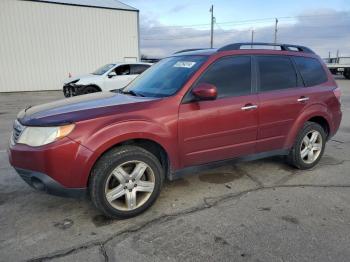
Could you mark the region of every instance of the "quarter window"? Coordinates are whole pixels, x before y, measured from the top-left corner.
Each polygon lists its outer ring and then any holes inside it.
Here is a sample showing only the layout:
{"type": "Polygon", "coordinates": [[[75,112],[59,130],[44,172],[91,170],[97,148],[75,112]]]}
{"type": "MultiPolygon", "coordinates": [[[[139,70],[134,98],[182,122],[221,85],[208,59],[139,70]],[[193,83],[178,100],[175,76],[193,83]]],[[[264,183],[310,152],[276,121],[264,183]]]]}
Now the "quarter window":
{"type": "Polygon", "coordinates": [[[299,57],[294,57],[295,62],[298,69],[304,81],[305,86],[309,87],[321,84],[327,81],[328,79],[326,73],[321,64],[318,60],[313,58],[299,57]]]}
{"type": "Polygon", "coordinates": [[[201,76],[197,84],[202,83],[207,83],[212,84],[217,87],[218,94],[218,98],[233,96],[237,96],[249,94],[251,93],[251,58],[247,56],[239,56],[237,57],[229,57],[223,58],[211,65],[207,71],[201,76]]]}
{"type": "Polygon", "coordinates": [[[289,57],[279,56],[257,56],[257,62],[259,71],[260,79],[260,91],[267,91],[283,89],[297,87],[297,75],[292,62],[289,57]]]}

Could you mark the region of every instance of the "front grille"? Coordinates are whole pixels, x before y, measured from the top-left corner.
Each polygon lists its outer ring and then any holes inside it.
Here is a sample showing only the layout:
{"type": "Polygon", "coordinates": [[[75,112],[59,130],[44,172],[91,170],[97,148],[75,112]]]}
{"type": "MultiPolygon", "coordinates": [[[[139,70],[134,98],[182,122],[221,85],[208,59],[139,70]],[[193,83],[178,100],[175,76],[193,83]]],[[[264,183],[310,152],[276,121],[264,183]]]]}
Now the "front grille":
{"type": "Polygon", "coordinates": [[[18,140],[20,136],[25,128],[18,120],[15,120],[14,125],[13,123],[13,128],[12,141],[13,143],[17,143],[18,140]]]}

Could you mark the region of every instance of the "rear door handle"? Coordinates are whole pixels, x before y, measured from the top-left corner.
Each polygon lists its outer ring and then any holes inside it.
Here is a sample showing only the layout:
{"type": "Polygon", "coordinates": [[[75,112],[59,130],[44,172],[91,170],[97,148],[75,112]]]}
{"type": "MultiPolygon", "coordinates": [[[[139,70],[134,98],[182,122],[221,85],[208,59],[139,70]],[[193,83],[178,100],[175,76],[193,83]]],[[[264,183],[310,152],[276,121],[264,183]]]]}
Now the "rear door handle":
{"type": "Polygon", "coordinates": [[[241,110],[246,111],[250,110],[254,110],[258,108],[258,106],[256,105],[248,104],[246,105],[242,107],[241,106],[241,110]]]}
{"type": "Polygon", "coordinates": [[[298,99],[296,100],[299,102],[305,102],[309,100],[309,97],[301,96],[303,97],[301,97],[298,99]]]}

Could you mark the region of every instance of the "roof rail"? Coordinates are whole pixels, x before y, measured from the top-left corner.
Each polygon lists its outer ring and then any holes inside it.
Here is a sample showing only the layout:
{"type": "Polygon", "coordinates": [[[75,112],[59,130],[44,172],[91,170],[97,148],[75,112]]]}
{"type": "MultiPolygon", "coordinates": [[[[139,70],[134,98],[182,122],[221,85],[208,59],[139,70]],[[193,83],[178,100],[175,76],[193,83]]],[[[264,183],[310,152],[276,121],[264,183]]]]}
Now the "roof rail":
{"type": "Polygon", "coordinates": [[[191,49],[186,49],[178,51],[173,54],[176,54],[185,52],[196,51],[203,50],[212,49],[210,48],[195,48],[191,49]]]}
{"type": "Polygon", "coordinates": [[[304,46],[288,44],[279,44],[271,43],[257,42],[253,43],[249,42],[246,42],[242,43],[235,43],[224,46],[218,49],[218,51],[222,51],[237,50],[241,49],[242,46],[276,46],[281,48],[281,50],[286,51],[297,51],[301,52],[310,53],[314,54],[314,52],[310,49],[304,46]]]}

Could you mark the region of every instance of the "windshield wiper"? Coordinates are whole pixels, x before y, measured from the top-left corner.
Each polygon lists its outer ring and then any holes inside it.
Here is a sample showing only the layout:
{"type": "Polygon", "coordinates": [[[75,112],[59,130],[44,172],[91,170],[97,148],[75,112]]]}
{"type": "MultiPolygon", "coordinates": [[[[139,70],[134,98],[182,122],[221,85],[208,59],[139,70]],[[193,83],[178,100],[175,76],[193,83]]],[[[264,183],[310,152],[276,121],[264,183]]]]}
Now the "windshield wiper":
{"type": "Polygon", "coordinates": [[[139,96],[144,97],[144,95],[137,93],[132,90],[127,90],[129,91],[121,91],[121,93],[125,94],[129,94],[133,96],[139,96]]]}

